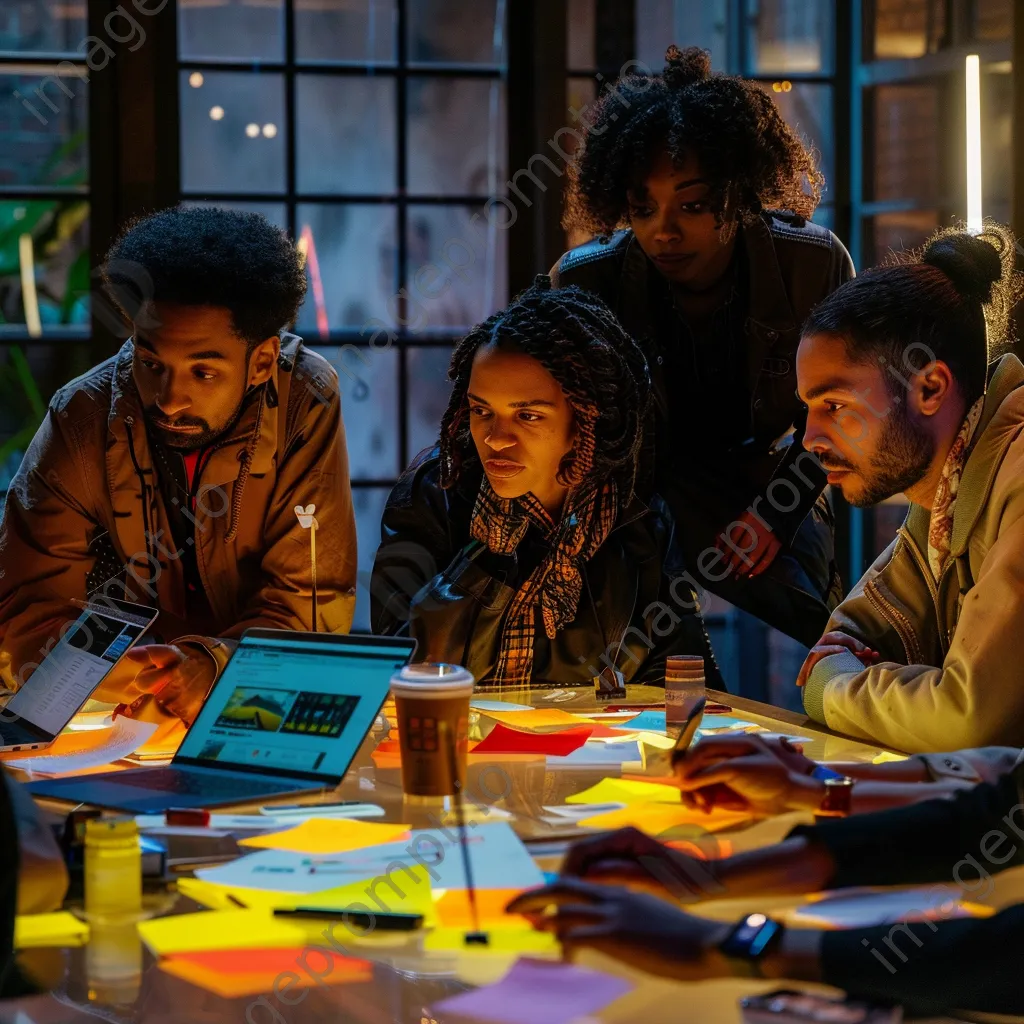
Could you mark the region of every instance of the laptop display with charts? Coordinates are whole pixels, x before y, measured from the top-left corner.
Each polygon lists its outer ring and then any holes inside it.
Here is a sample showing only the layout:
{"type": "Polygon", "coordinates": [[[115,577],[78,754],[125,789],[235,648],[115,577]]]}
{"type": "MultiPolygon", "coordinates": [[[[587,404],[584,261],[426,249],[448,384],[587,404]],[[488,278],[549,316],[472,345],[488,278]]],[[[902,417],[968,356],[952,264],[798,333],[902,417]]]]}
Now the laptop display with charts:
{"type": "Polygon", "coordinates": [[[174,807],[210,807],[332,788],[340,783],[388,695],[391,676],[408,662],[416,646],[412,639],[247,629],[170,765],[28,783],[33,795],[140,813],[157,813],[174,807]]]}
{"type": "Polygon", "coordinates": [[[104,597],[101,603],[79,604],[83,611],[62,633],[23,684],[0,711],[0,752],[36,750],[50,745],[87,701],[106,676],[155,621],[158,609],[104,597]]]}

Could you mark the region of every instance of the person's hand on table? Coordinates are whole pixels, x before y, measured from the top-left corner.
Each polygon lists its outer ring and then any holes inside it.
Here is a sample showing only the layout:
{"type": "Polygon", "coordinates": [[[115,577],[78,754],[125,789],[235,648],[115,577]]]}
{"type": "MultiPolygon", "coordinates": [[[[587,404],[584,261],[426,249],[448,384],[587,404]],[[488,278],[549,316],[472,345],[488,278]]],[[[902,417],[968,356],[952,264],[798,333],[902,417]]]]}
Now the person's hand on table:
{"type": "Polygon", "coordinates": [[[507,912],[526,916],[537,929],[554,933],[568,957],[581,948],[589,948],[656,975],[682,980],[728,975],[732,973],[729,961],[718,948],[731,930],[731,926],[690,915],[654,896],[615,886],[600,885],[567,878],[542,888],[522,893],[508,905],[507,912]]]}
{"type": "Polygon", "coordinates": [[[777,535],[752,512],[747,511],[733,524],[730,532],[716,540],[716,549],[726,555],[725,565],[734,577],[756,577],[769,568],[781,549],[782,544],[777,535]],[[752,548],[747,544],[753,534],[754,544],[752,548]],[[731,544],[726,544],[726,535],[731,544]]]}
{"type": "Polygon", "coordinates": [[[803,687],[814,667],[824,658],[845,651],[852,653],[867,667],[877,663],[880,657],[879,653],[859,640],[840,631],[831,631],[823,635],[807,656],[798,675],[796,682],[797,687],[803,687]]]}
{"type": "Polygon", "coordinates": [[[794,808],[817,807],[821,799],[821,784],[809,777],[818,764],[803,754],[800,746],[785,737],[769,737],[747,733],[707,737],[673,765],[685,806],[708,813],[716,809],[747,813],[756,816],[769,816],[794,808]]]}
{"type": "Polygon", "coordinates": [[[716,809],[742,812],[758,817],[768,817],[793,809],[814,810],[820,806],[824,793],[824,783],[810,776],[817,764],[803,755],[797,746],[783,737],[766,739],[753,733],[707,739],[674,765],[684,805],[706,812],[716,809]]]}
{"type": "Polygon", "coordinates": [[[196,718],[216,678],[216,667],[211,657],[204,652],[185,650],[175,644],[150,644],[135,647],[127,652],[122,662],[126,672],[135,674],[124,688],[121,701],[128,704],[146,695],[153,697],[161,708],[190,725],[196,718]]]}
{"type": "Polygon", "coordinates": [[[577,842],[568,850],[561,869],[562,877],[626,886],[687,903],[713,898],[724,891],[711,873],[707,863],[666,846],[635,828],[630,827],[577,842]]]}

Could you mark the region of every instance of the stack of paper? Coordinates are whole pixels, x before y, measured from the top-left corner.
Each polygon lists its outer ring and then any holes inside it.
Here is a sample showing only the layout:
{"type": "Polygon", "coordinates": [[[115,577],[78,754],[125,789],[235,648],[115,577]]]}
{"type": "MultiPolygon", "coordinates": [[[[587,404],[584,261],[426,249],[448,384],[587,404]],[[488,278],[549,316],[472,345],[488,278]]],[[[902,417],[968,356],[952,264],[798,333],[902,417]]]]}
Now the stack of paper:
{"type": "MultiPolygon", "coordinates": [[[[458,834],[450,830],[426,829],[410,831],[408,839],[344,853],[312,855],[283,850],[264,850],[228,864],[197,871],[198,878],[231,886],[297,893],[309,893],[380,876],[394,880],[400,886],[410,870],[419,863],[426,869],[434,888],[464,888],[466,883],[458,834]]],[[[468,848],[477,888],[526,888],[542,884],[542,875],[522,842],[506,822],[476,826],[468,831],[468,848]]],[[[379,887],[387,898],[393,886],[379,887]]]]}
{"type": "Polygon", "coordinates": [[[9,767],[36,774],[87,774],[107,770],[112,763],[135,752],[153,735],[157,728],[156,723],[133,720],[119,716],[108,727],[95,730],[64,732],[49,746],[44,754],[22,757],[15,755],[4,760],[9,767]]]}

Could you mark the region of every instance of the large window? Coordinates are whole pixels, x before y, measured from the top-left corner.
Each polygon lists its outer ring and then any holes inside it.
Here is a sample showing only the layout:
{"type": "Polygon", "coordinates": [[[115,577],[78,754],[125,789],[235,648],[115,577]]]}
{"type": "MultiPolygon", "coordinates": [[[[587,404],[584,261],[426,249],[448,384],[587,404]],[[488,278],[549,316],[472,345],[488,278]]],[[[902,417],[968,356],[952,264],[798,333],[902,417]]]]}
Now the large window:
{"type": "MultiPolygon", "coordinates": [[[[339,373],[356,508],[361,570],[368,574],[379,538],[381,513],[390,488],[412,455],[434,443],[449,391],[446,373],[454,339],[506,302],[506,234],[487,199],[501,195],[506,177],[504,0],[273,0],[259,4],[179,0],[182,195],[185,200],[258,210],[289,231],[306,254],[310,288],[296,330],[334,364],[339,373]]],[[[358,596],[356,627],[369,626],[366,585],[358,596]]]]}
{"type": "Polygon", "coordinates": [[[0,403],[0,491],[5,490],[45,410],[45,397],[86,360],[85,347],[72,342],[89,337],[90,299],[88,118],[89,86],[79,44],[86,35],[85,5],[51,0],[3,0],[0,4],[0,403]]]}

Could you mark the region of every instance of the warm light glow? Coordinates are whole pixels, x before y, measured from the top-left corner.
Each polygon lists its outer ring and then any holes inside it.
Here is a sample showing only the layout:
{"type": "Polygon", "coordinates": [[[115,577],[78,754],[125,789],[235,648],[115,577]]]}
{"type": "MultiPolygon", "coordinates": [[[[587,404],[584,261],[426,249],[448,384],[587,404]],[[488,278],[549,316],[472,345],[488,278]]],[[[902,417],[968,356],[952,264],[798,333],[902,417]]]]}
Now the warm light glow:
{"type": "Polygon", "coordinates": [[[967,192],[967,226],[969,231],[977,234],[983,230],[982,197],[980,63],[980,58],[977,54],[966,56],[966,170],[967,192]]]}
{"type": "Polygon", "coordinates": [[[263,125],[262,132],[263,136],[269,139],[274,138],[277,134],[277,125],[270,123],[263,125]]]}
{"type": "Polygon", "coordinates": [[[211,108],[209,114],[209,115],[212,120],[219,121],[223,119],[225,112],[223,108],[219,105],[211,108]]]}
{"type": "Polygon", "coordinates": [[[764,925],[767,920],[766,916],[760,913],[755,913],[748,916],[747,920],[747,924],[752,927],[760,927],[764,925]]]}
{"type": "Polygon", "coordinates": [[[189,75],[189,84],[194,88],[200,88],[204,83],[204,77],[201,72],[195,71],[189,75]]]}
{"type": "Polygon", "coordinates": [[[34,263],[33,240],[31,235],[26,233],[19,236],[19,253],[22,289],[22,299],[26,325],[29,335],[33,337],[38,337],[42,335],[41,321],[36,288],[34,263]]]}
{"type": "Polygon", "coordinates": [[[254,123],[250,123],[246,126],[245,131],[246,135],[250,138],[257,138],[260,133],[260,128],[258,124],[254,123]]]}

